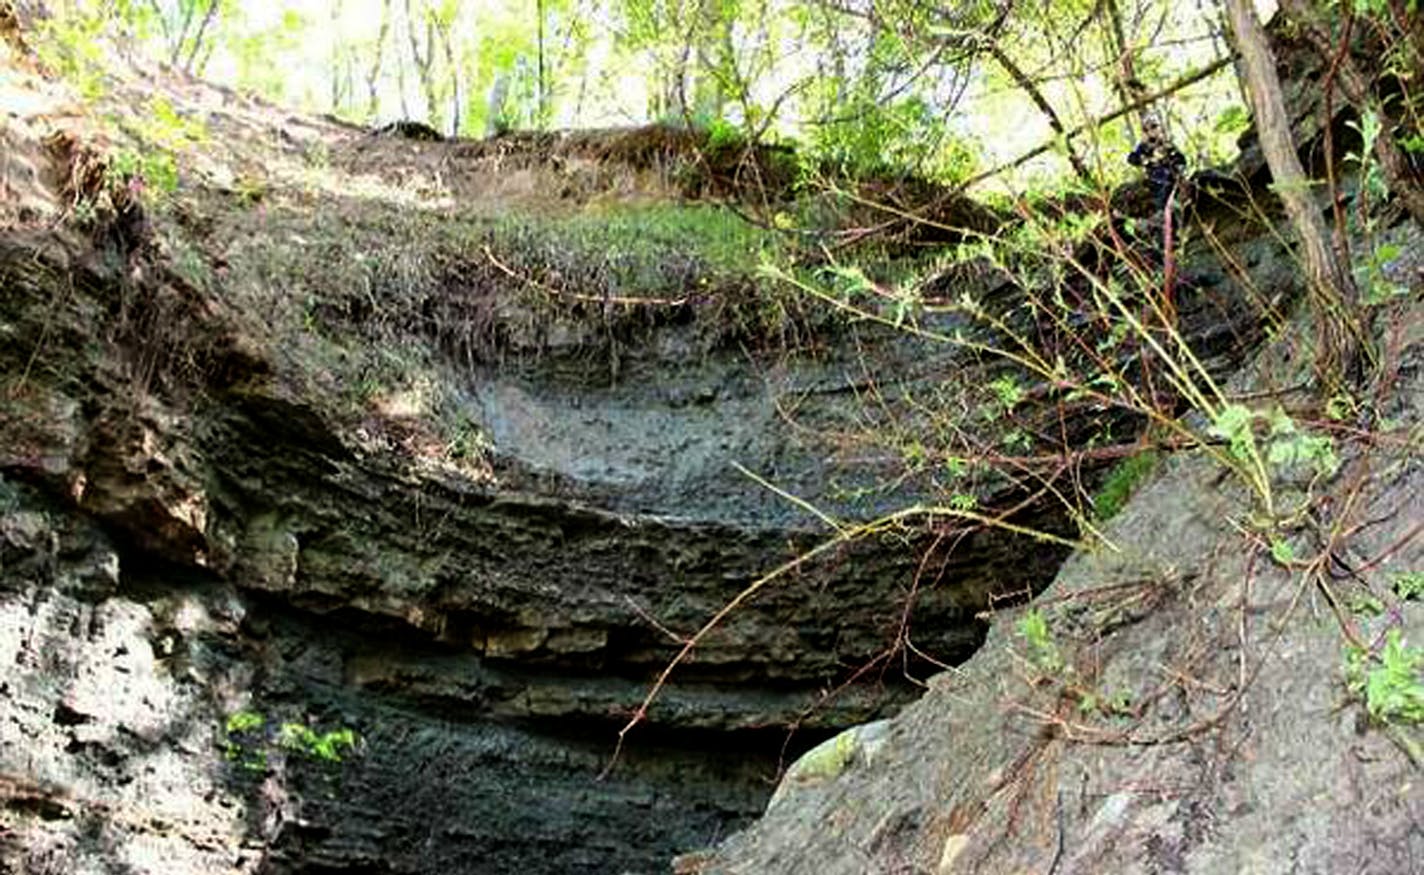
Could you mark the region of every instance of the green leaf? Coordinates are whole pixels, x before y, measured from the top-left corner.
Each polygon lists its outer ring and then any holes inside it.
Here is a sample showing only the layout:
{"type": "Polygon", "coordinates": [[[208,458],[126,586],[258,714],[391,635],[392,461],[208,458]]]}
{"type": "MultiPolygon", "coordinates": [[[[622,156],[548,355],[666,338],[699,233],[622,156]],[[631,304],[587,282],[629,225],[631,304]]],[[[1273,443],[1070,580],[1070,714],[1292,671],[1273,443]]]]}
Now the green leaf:
{"type": "Polygon", "coordinates": [[[1272,558],[1276,563],[1282,566],[1289,567],[1296,559],[1294,548],[1290,543],[1282,539],[1274,538],[1270,544],[1270,550],[1272,558]]]}
{"type": "Polygon", "coordinates": [[[1023,399],[1026,393],[1013,375],[1005,375],[995,380],[989,384],[989,388],[993,391],[998,401],[1006,411],[1012,411],[1023,399]]]}
{"type": "Polygon", "coordinates": [[[1377,263],[1382,264],[1392,261],[1400,255],[1402,251],[1401,247],[1396,244],[1385,244],[1378,247],[1375,251],[1374,258],[1377,263]]]}
{"type": "Polygon", "coordinates": [[[1424,599],[1424,572],[1404,572],[1396,576],[1394,582],[1394,588],[1399,598],[1405,600],[1424,599]]]}
{"type": "Polygon", "coordinates": [[[1420,682],[1419,671],[1424,665],[1424,649],[1404,646],[1401,632],[1398,628],[1389,630],[1379,665],[1369,672],[1365,687],[1366,707],[1371,716],[1379,721],[1389,723],[1416,724],[1424,721],[1424,685],[1420,682]]]}
{"type": "Polygon", "coordinates": [[[1255,415],[1250,409],[1238,404],[1233,404],[1227,406],[1217,413],[1209,430],[1210,435],[1227,440],[1233,455],[1243,460],[1249,457],[1250,448],[1254,446],[1254,436],[1252,432],[1255,415]]]}
{"type": "Polygon", "coordinates": [[[227,734],[237,734],[259,729],[264,725],[265,721],[263,717],[255,711],[243,710],[230,715],[226,720],[225,727],[227,734]]]}
{"type": "Polygon", "coordinates": [[[1339,461],[1330,438],[1323,436],[1314,436],[1296,434],[1286,438],[1274,441],[1268,450],[1267,459],[1271,464],[1288,468],[1297,466],[1308,465],[1320,476],[1327,477],[1333,475],[1339,466],[1339,461]]]}
{"type": "Polygon", "coordinates": [[[949,503],[951,508],[961,511],[972,511],[977,505],[977,496],[967,493],[956,493],[950,497],[949,503]]]}
{"type": "Polygon", "coordinates": [[[1380,616],[1385,610],[1385,605],[1377,598],[1368,594],[1361,594],[1349,600],[1349,608],[1352,613],[1360,616],[1369,617],[1380,616]]]}

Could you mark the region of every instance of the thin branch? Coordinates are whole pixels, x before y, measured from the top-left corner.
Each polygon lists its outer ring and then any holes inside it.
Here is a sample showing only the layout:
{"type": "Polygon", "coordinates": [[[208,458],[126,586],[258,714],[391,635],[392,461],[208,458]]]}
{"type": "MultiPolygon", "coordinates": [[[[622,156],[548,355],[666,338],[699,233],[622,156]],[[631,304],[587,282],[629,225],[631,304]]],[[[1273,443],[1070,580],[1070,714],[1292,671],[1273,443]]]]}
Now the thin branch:
{"type": "MultiPolygon", "coordinates": [[[[1232,63],[1233,57],[1229,56],[1217,60],[1205,67],[1181,77],[1164,87],[1141,97],[1108,113],[1098,116],[1067,131],[1063,139],[1068,140],[1086,131],[1115,120],[1204,80],[1232,63]]],[[[974,176],[957,186],[954,193],[957,194],[978,183],[1020,166],[1054,148],[1057,142],[1056,138],[1009,161],[974,176]]]]}
{"type": "Polygon", "coordinates": [[[987,50],[990,55],[1009,75],[1028,96],[1045,116],[1050,126],[1064,143],[1068,159],[1078,177],[1086,184],[1091,186],[1094,180],[1091,174],[1068,140],[1069,135],[1057,113],[1038,87],[1024,72],[1002,49],[996,41],[988,44],[987,50]]]}
{"type": "Polygon", "coordinates": [[[730,616],[771,584],[826,554],[847,544],[892,527],[918,519],[932,520],[937,517],[960,518],[1029,537],[1038,541],[1081,550],[1084,545],[1080,542],[1008,522],[1002,518],[938,506],[916,505],[854,527],[840,529],[836,535],[789,560],[745,587],[689,638],[659,674],[652,686],[629,720],[620,730],[612,757],[599,777],[606,777],[617,764],[628,734],[646,719],[648,710],[665,687],[672,674],[710,634],[730,616]]]}
{"type": "Polygon", "coordinates": [[[219,0],[210,0],[207,10],[193,38],[187,59],[183,66],[184,71],[192,72],[194,63],[200,50],[203,46],[204,37],[209,27],[216,17],[219,6],[219,0]]]}

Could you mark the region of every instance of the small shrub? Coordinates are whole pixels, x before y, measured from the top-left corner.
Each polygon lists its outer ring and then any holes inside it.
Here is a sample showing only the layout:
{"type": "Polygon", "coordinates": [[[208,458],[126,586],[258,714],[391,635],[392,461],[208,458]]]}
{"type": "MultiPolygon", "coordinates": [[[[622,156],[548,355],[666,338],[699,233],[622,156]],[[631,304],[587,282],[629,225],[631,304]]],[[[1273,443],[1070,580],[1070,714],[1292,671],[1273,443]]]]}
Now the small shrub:
{"type": "Polygon", "coordinates": [[[312,759],[330,763],[340,762],[342,759],[341,750],[354,750],[356,743],[356,734],[352,729],[346,728],[320,733],[303,724],[295,723],[283,723],[278,738],[278,743],[284,748],[304,755],[312,759]]]}
{"type": "Polygon", "coordinates": [[[714,153],[727,152],[743,148],[747,143],[740,127],[724,119],[718,118],[706,125],[707,147],[708,151],[714,153]]]}
{"type": "Polygon", "coordinates": [[[1406,601],[1424,599],[1424,572],[1404,572],[1396,576],[1394,582],[1394,589],[1399,598],[1406,601]]]}
{"type": "Polygon", "coordinates": [[[1029,650],[1030,661],[1042,672],[1047,675],[1056,675],[1064,669],[1065,664],[1058,647],[1053,638],[1046,619],[1042,613],[1036,609],[1029,609],[1018,622],[1017,627],[1029,650]]]}
{"type": "Polygon", "coordinates": [[[1377,724],[1416,725],[1424,722],[1424,685],[1420,676],[1424,668],[1424,648],[1405,646],[1400,629],[1387,631],[1383,649],[1377,655],[1357,647],[1347,648],[1345,659],[1345,676],[1348,689],[1363,701],[1371,721],[1377,724]]]}

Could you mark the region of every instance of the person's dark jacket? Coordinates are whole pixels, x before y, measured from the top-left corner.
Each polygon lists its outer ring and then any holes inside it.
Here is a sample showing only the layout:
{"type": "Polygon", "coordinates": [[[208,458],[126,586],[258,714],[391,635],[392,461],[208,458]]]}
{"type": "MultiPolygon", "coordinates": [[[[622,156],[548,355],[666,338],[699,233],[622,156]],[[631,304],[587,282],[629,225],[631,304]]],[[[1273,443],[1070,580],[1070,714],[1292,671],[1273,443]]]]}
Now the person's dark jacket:
{"type": "Polygon", "coordinates": [[[1129,164],[1143,168],[1148,183],[1153,193],[1157,208],[1163,209],[1182,175],[1186,165],[1185,156],[1170,143],[1161,139],[1146,139],[1139,143],[1127,158],[1129,164]]]}

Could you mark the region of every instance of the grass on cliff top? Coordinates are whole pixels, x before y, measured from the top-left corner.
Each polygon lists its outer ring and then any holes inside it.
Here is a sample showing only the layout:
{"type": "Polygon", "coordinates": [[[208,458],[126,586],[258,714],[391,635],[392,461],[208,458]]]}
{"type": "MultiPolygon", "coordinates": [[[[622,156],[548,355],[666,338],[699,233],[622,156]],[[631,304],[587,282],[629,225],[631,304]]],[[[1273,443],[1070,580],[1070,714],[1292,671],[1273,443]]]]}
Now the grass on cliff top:
{"type": "MultiPolygon", "coordinates": [[[[572,175],[552,165],[484,164],[461,152],[377,139],[313,119],[293,119],[255,101],[213,101],[202,84],[163,80],[153,94],[121,85],[94,110],[107,135],[91,142],[109,153],[94,160],[120,189],[137,185],[167,261],[189,284],[237,313],[255,344],[268,350],[282,374],[347,422],[388,421],[387,436],[420,452],[478,459],[484,439],[463,414],[459,387],[472,369],[553,354],[565,357],[583,381],[619,379],[619,362],[655,329],[676,326],[679,342],[704,352],[721,347],[775,352],[808,347],[849,319],[760,272],[769,263],[799,273],[820,271],[815,240],[746,222],[729,208],[684,198],[657,172],[581,161],[572,175]]],[[[793,225],[835,226],[809,204],[783,205],[793,225]]],[[[102,204],[76,203],[72,218],[102,226],[102,204]]],[[[869,274],[888,274],[893,258],[857,251],[869,274]]]]}
{"type": "Polygon", "coordinates": [[[558,323],[570,331],[613,331],[630,340],[631,332],[695,315],[711,333],[751,336],[779,329],[788,293],[756,278],[762,260],[785,258],[784,244],[772,233],[752,227],[728,212],[708,205],[666,205],[555,217],[512,214],[497,218],[457,215],[349,201],[312,209],[302,205],[261,205],[241,213],[218,213],[200,248],[228,267],[224,289],[245,311],[264,314],[272,327],[297,324],[304,330],[357,335],[368,341],[433,340],[452,343],[464,364],[489,362],[536,350],[547,327],[558,323]]]}
{"type": "MultiPolygon", "coordinates": [[[[548,326],[632,342],[635,334],[668,322],[690,324],[711,343],[732,341],[756,349],[804,345],[810,325],[822,328],[844,320],[806,302],[794,289],[760,274],[764,263],[813,272],[824,259],[814,237],[758,227],[718,204],[684,199],[686,163],[643,168],[591,157],[600,142],[621,143],[653,132],[596,132],[585,135],[580,160],[565,164],[499,148],[494,160],[468,143],[428,148],[313,119],[297,118],[259,101],[235,100],[203,83],[154,73],[136,80],[114,79],[96,99],[90,113],[101,126],[108,155],[98,160],[121,188],[136,183],[180,273],[194,285],[226,298],[278,337],[296,331],[382,344],[430,340],[465,364],[503,360],[539,349],[548,326]]],[[[780,206],[775,223],[834,229],[840,214],[810,201],[780,206]]],[[[896,258],[861,248],[853,256],[873,276],[894,273],[896,258]]],[[[92,205],[75,203],[77,218],[92,205]]]]}
{"type": "Polygon", "coordinates": [[[712,204],[656,204],[638,208],[627,207],[585,212],[565,218],[543,223],[543,229],[575,245],[626,257],[632,262],[656,260],[671,252],[699,259],[711,270],[731,274],[748,274],[754,271],[762,259],[782,257],[787,249],[787,241],[775,233],[753,226],[730,211],[712,204]]]}

